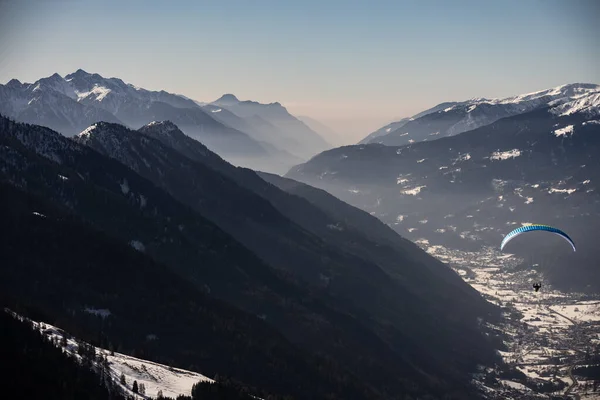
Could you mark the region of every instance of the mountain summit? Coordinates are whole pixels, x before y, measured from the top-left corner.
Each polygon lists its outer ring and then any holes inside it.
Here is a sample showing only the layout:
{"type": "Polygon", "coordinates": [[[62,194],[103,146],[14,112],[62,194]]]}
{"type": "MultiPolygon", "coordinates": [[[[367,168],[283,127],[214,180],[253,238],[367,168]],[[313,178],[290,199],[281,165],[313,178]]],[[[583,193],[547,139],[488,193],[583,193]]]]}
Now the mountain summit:
{"type": "Polygon", "coordinates": [[[132,129],[137,129],[153,121],[171,120],[185,133],[201,141],[210,149],[234,164],[282,174],[291,167],[330,147],[320,136],[292,115],[279,103],[262,104],[252,101],[241,101],[232,94],[226,94],[211,104],[200,103],[184,96],[162,91],[147,90],[114,77],[108,78],[80,69],[63,77],[56,73],[30,84],[13,79],[5,85],[0,85],[0,113],[17,121],[46,126],[67,136],[73,136],[95,123],[102,121],[122,124],[132,129]]]}
{"type": "Polygon", "coordinates": [[[231,94],[225,94],[222,96],[217,100],[213,102],[213,104],[224,105],[224,106],[229,105],[233,105],[239,103],[240,101],[235,95],[231,94]]]}
{"type": "Polygon", "coordinates": [[[361,144],[376,143],[393,146],[432,140],[442,137],[451,136],[490,124],[502,118],[518,115],[541,108],[569,102],[600,92],[600,85],[588,83],[572,83],[548,89],[501,99],[494,99],[478,98],[460,102],[443,103],[407,119],[393,123],[372,133],[360,142],[361,144]]]}

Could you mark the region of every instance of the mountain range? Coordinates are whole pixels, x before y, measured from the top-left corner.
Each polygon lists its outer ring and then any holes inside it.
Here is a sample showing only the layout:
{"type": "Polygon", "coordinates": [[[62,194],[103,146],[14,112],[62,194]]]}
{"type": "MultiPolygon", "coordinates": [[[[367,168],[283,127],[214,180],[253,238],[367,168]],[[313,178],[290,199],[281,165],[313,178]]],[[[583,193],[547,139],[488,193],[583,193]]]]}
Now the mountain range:
{"type": "Polygon", "coordinates": [[[434,252],[436,244],[452,248],[474,250],[486,247],[497,249],[503,236],[513,229],[527,223],[540,223],[558,226],[566,230],[579,246],[576,254],[572,254],[552,238],[526,237],[505,249],[523,257],[527,266],[538,259],[551,283],[564,290],[599,291],[600,276],[595,262],[600,256],[594,242],[594,232],[600,225],[600,198],[597,193],[600,174],[600,91],[598,85],[572,84],[500,101],[473,100],[435,107],[439,110],[403,122],[390,133],[371,139],[385,143],[347,146],[324,152],[307,163],[293,168],[286,176],[326,190],[343,200],[374,215],[405,236],[426,243],[434,252]],[[433,140],[422,135],[431,121],[440,121],[435,130],[450,136],[433,140]],[[411,143],[395,146],[383,144],[410,140],[397,134],[412,127],[419,127],[412,130],[411,143]],[[462,133],[457,133],[468,125],[467,120],[481,126],[462,133]],[[477,109],[481,110],[478,120],[468,116],[477,109]]]}
{"type": "Polygon", "coordinates": [[[372,133],[358,144],[378,143],[386,145],[397,146],[421,141],[434,140],[442,137],[451,136],[490,124],[500,119],[521,114],[551,105],[555,106],[582,98],[600,91],[600,85],[574,83],[532,93],[514,96],[502,99],[491,99],[479,98],[458,102],[446,102],[419,113],[410,118],[406,118],[383,127],[372,133]]]}
{"type": "Polygon", "coordinates": [[[233,166],[170,121],[152,122],[135,131],[118,123],[96,122],[71,139],[47,128],[0,118],[0,179],[3,185],[2,210],[15,235],[1,245],[8,261],[1,270],[3,295],[14,309],[41,312],[45,318],[91,342],[113,343],[125,352],[143,353],[146,358],[210,374],[225,374],[274,393],[301,398],[390,399],[399,396],[476,398],[469,376],[478,366],[500,362],[494,350],[503,344],[492,333],[485,334],[485,322],[497,321],[501,313],[447,267],[373,217],[321,191],[272,175],[233,166]],[[86,307],[111,310],[110,324],[84,311],[86,307]],[[158,343],[146,341],[149,334],[161,338],[158,343]]]}
{"type": "Polygon", "coordinates": [[[22,83],[15,79],[0,87],[0,113],[18,121],[46,126],[67,136],[76,135],[95,122],[119,123],[135,129],[154,121],[170,120],[187,134],[200,140],[208,147],[233,163],[273,172],[283,172],[293,165],[309,158],[313,155],[330,147],[321,137],[292,115],[280,103],[264,104],[248,101],[239,101],[232,95],[226,95],[211,104],[200,103],[183,96],[160,91],[151,91],[124,82],[117,78],[105,78],[95,73],[89,73],[80,69],[62,78],[58,73],[31,83],[22,83]]]}

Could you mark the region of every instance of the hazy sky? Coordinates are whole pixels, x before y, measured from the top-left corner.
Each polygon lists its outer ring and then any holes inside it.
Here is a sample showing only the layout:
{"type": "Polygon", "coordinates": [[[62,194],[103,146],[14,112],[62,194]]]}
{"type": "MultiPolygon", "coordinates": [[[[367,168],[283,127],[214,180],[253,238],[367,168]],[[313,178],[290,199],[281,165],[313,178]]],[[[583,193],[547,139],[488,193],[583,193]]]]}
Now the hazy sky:
{"type": "Polygon", "coordinates": [[[29,82],[58,71],[63,76],[80,68],[108,77],[115,76],[139,86],[179,93],[201,101],[211,101],[226,93],[235,93],[239,98],[268,102],[280,101],[295,115],[307,115],[322,121],[353,141],[392,120],[410,115],[443,101],[482,97],[503,97],[573,82],[600,83],[600,1],[567,0],[391,1],[312,0],[168,1],[120,1],[0,0],[0,84],[14,78],[29,82]]]}

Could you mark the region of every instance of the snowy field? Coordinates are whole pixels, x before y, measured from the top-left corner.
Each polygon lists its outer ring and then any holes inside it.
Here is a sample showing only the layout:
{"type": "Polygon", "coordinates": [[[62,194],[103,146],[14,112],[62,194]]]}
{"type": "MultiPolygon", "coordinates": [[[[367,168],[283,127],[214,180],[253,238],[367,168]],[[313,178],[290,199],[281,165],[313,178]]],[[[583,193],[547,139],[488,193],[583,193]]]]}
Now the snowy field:
{"type": "Polygon", "coordinates": [[[600,343],[600,295],[595,300],[578,293],[564,293],[554,289],[546,283],[538,293],[534,292],[531,286],[535,281],[543,281],[543,275],[538,270],[515,270],[522,260],[493,248],[485,248],[481,251],[469,252],[450,249],[437,245],[430,245],[427,239],[414,241],[429,253],[447,264],[468,283],[477,290],[489,301],[505,308],[506,323],[501,328],[505,336],[506,350],[498,352],[507,364],[523,374],[525,378],[515,379],[496,379],[495,384],[484,383],[485,373],[475,374],[475,383],[488,399],[547,399],[551,396],[561,396],[565,399],[600,399],[600,389],[593,391],[593,382],[578,378],[570,372],[575,366],[585,364],[586,351],[590,351],[600,343]],[[531,390],[544,384],[558,389],[554,391],[531,390]]]}

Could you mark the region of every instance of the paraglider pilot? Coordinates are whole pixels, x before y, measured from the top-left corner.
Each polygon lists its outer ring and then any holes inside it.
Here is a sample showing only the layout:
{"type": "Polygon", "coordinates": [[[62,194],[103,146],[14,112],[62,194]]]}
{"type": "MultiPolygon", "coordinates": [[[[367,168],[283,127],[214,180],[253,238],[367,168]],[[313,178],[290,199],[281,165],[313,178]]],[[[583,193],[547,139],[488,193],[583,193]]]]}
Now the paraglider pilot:
{"type": "Polygon", "coordinates": [[[542,285],[540,284],[542,283],[537,282],[533,284],[533,289],[534,287],[535,292],[538,292],[542,285]]]}

